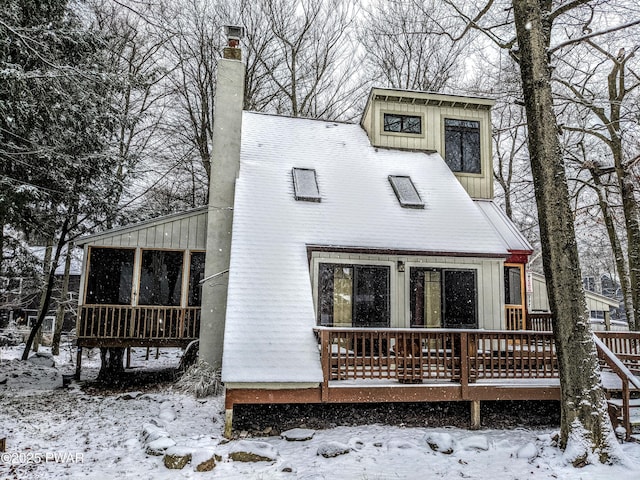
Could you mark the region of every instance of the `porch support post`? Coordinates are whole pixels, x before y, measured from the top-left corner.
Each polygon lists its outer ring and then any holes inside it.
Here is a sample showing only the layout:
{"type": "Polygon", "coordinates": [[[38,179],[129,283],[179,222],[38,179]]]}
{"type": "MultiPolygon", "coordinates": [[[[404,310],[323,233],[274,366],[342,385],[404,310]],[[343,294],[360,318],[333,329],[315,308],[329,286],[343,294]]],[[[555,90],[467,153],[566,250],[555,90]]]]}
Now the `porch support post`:
{"type": "Polygon", "coordinates": [[[131,347],[127,347],[126,352],[126,367],[127,369],[130,368],[131,362],[131,347]]]}
{"type": "Polygon", "coordinates": [[[329,333],[326,329],[320,330],[321,350],[321,361],[323,373],[323,382],[321,386],[321,396],[322,402],[329,402],[329,381],[330,363],[331,353],[329,343],[329,333]]]}
{"type": "Polygon", "coordinates": [[[233,408],[234,404],[232,396],[232,392],[228,391],[225,394],[225,422],[223,436],[228,439],[232,438],[233,418],[233,408]]]}
{"type": "Polygon", "coordinates": [[[481,428],[480,400],[473,400],[470,402],[471,424],[471,429],[476,430],[481,428]]]}
{"type": "Polygon", "coordinates": [[[468,336],[467,332],[460,332],[458,337],[460,342],[460,372],[461,394],[463,399],[467,399],[469,394],[469,390],[468,386],[469,382],[469,375],[468,340],[468,336]]]}
{"type": "Polygon", "coordinates": [[[82,352],[82,346],[78,346],[77,349],[76,367],[75,376],[75,380],[79,381],[80,379],[81,370],[82,352]]]}

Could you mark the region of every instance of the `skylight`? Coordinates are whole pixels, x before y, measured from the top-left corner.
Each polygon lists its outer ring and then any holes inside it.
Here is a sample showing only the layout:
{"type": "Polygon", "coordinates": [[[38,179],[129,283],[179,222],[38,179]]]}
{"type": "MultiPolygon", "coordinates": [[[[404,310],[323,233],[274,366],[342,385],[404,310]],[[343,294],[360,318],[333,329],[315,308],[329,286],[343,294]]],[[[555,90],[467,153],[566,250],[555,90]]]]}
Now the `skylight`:
{"type": "Polygon", "coordinates": [[[388,178],[401,206],[408,208],[424,208],[424,203],[421,199],[410,177],[408,176],[396,176],[390,175],[388,178]]]}
{"type": "Polygon", "coordinates": [[[294,194],[296,200],[316,202],[320,202],[321,198],[316,177],[316,172],[314,169],[294,168],[293,167],[292,172],[294,187],[294,194]]]}

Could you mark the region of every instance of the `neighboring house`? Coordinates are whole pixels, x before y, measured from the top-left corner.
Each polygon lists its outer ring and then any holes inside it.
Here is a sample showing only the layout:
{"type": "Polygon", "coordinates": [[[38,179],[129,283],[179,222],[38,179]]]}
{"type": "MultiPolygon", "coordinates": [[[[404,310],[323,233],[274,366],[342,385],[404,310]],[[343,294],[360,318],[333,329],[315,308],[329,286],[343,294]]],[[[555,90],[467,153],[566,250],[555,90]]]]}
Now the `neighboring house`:
{"type": "Polygon", "coordinates": [[[78,346],[182,345],[199,337],[200,358],[221,369],[226,391],[227,428],[230,432],[234,404],[251,403],[426,401],[471,401],[473,424],[479,425],[480,400],[560,399],[558,375],[552,332],[529,332],[525,294],[525,266],[533,249],[493,200],[490,99],[376,88],[371,91],[360,125],[242,112],[244,69],[237,49],[229,47],[219,63],[209,207],[83,238],[86,265],[82,286],[78,346]]]}
{"type": "MultiPolygon", "coordinates": [[[[624,320],[613,320],[611,317],[611,311],[619,308],[619,300],[599,294],[593,291],[585,290],[585,297],[587,309],[590,315],[590,321],[592,330],[597,331],[629,331],[628,323],[624,320]]],[[[541,314],[547,313],[550,320],[550,309],[548,299],[545,279],[543,275],[535,272],[530,272],[529,275],[527,289],[527,309],[535,318],[544,318],[541,314]]]]}
{"type": "MultiPolygon", "coordinates": [[[[29,278],[11,277],[13,278],[0,278],[0,328],[6,327],[10,324],[14,324],[19,329],[25,330],[33,326],[37,318],[40,300],[40,292],[33,286],[35,279],[29,278]]],[[[82,251],[72,250],[72,255],[69,274],[69,285],[65,308],[65,319],[63,325],[63,332],[75,329],[75,325],[80,280],[82,268],[82,251]]],[[[48,334],[52,333],[55,325],[55,319],[60,299],[61,290],[65,267],[66,248],[62,249],[59,265],[56,267],[55,274],[54,294],[42,328],[43,333],[48,334]]],[[[32,255],[39,260],[40,264],[44,262],[46,246],[34,246],[29,248],[32,255]]]]}

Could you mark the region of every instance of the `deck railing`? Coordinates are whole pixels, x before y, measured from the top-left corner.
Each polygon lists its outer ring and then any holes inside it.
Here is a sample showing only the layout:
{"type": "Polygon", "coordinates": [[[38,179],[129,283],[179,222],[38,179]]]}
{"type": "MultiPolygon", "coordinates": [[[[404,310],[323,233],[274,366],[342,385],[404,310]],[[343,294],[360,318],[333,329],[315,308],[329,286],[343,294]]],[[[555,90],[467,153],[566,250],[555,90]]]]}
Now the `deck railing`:
{"type": "Polygon", "coordinates": [[[186,308],[161,306],[140,306],[102,305],[82,305],[80,309],[78,328],[78,338],[98,338],[108,340],[163,340],[194,339],[198,337],[200,325],[200,307],[190,307],[186,308]]]}
{"type": "Polygon", "coordinates": [[[386,380],[396,380],[402,383],[419,383],[423,381],[452,381],[466,383],[482,379],[558,378],[558,369],[553,338],[551,332],[424,329],[352,329],[320,327],[315,330],[320,341],[322,365],[326,381],[369,379],[386,380]]]}
{"type": "Polygon", "coordinates": [[[640,332],[624,332],[620,331],[614,332],[597,331],[599,332],[594,332],[602,341],[607,348],[616,355],[617,358],[636,376],[640,375],[640,332]]]}
{"type": "Polygon", "coordinates": [[[526,329],[528,330],[542,332],[552,332],[552,322],[553,314],[549,313],[537,313],[527,313],[527,322],[526,329]]]}

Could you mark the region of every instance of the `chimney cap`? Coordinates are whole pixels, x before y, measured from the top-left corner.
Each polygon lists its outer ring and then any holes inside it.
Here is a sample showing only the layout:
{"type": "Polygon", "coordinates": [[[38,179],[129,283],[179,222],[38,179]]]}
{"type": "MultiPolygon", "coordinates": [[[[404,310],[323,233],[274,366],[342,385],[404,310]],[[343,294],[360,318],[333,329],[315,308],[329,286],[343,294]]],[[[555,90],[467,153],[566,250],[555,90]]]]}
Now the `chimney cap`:
{"type": "Polygon", "coordinates": [[[244,27],[240,26],[226,25],[224,27],[225,34],[229,42],[233,40],[238,41],[244,37],[244,27]]]}

